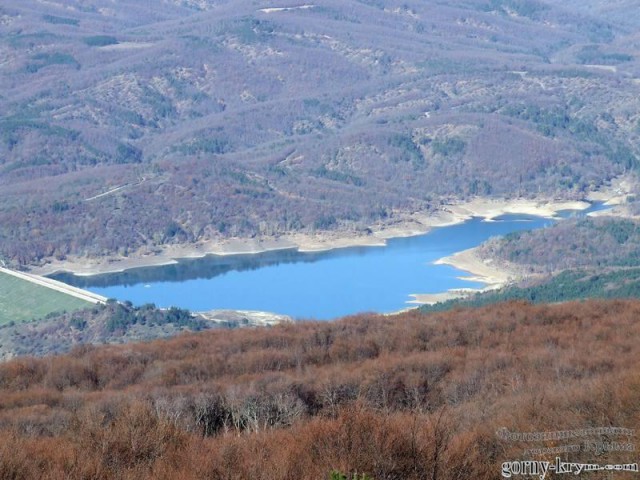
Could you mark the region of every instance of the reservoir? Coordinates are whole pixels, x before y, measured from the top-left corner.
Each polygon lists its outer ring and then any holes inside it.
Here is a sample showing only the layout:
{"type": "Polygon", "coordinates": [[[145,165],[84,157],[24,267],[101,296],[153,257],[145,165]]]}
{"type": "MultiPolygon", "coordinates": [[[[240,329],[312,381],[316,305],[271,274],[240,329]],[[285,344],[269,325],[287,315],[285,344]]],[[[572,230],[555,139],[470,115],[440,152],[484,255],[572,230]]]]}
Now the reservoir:
{"type": "MultiPolygon", "coordinates": [[[[213,255],[197,259],[185,259],[171,265],[134,269],[123,272],[86,277],[63,273],[51,277],[107,297],[138,304],[153,303],[160,307],[176,306],[194,311],[221,309],[257,310],[289,315],[301,319],[329,319],[361,312],[394,312],[411,306],[411,294],[438,293],[453,288],[478,288],[484,285],[457,278],[468,274],[447,265],[433,265],[435,260],[478,245],[489,238],[517,231],[539,228],[552,224],[554,220],[526,215],[505,215],[489,222],[476,217],[455,225],[436,228],[425,234],[412,237],[390,239],[385,247],[353,247],[322,252],[304,253],[291,249],[254,254],[221,256],[213,255]]],[[[594,203],[589,209],[582,211],[578,215],[605,208],[601,203],[594,203]]],[[[563,218],[577,213],[562,212],[563,218]]]]}

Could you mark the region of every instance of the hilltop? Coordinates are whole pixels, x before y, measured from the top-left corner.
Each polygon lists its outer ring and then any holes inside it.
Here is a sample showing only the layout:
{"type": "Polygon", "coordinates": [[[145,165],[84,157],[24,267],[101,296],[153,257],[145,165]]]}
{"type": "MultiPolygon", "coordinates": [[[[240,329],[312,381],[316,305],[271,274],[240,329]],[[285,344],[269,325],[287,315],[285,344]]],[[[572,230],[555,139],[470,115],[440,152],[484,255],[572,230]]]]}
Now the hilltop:
{"type": "Polygon", "coordinates": [[[483,0],[446,2],[329,0],[317,5],[245,1],[178,1],[153,4],[132,0],[115,4],[102,0],[65,3],[8,0],[0,8],[0,109],[0,255],[13,265],[33,265],[52,259],[154,254],[161,246],[223,240],[233,237],[273,239],[292,232],[318,233],[340,231],[366,236],[371,225],[392,224],[405,213],[435,213],[443,204],[476,196],[578,199],[617,175],[636,168],[639,127],[637,38],[633,16],[623,14],[635,3],[526,1],[522,0],[483,0]]]}

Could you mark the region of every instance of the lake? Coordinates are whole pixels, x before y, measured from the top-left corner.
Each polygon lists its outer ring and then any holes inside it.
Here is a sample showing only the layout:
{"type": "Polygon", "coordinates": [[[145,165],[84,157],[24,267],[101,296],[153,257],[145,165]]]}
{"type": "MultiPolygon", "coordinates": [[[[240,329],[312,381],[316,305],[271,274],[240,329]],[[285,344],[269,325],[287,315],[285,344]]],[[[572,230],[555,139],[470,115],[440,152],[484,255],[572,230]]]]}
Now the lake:
{"type": "MultiPolygon", "coordinates": [[[[221,256],[213,255],[198,259],[184,259],[173,265],[133,269],[125,272],[84,277],[63,273],[51,277],[110,298],[130,301],[137,305],[153,303],[160,307],[176,306],[196,311],[219,309],[258,310],[290,315],[295,318],[329,319],[364,311],[393,312],[409,307],[410,295],[417,293],[440,293],[452,288],[478,288],[484,285],[457,278],[468,274],[447,265],[433,265],[434,260],[478,245],[489,238],[517,231],[539,228],[552,224],[554,220],[526,215],[505,215],[490,221],[474,218],[463,223],[434,229],[426,234],[411,237],[390,239],[386,247],[352,247],[323,252],[303,253],[293,249],[266,252],[258,254],[221,256]]],[[[563,212],[560,216],[581,215],[605,208],[601,203],[594,203],[589,209],[579,212],[563,212]]]]}

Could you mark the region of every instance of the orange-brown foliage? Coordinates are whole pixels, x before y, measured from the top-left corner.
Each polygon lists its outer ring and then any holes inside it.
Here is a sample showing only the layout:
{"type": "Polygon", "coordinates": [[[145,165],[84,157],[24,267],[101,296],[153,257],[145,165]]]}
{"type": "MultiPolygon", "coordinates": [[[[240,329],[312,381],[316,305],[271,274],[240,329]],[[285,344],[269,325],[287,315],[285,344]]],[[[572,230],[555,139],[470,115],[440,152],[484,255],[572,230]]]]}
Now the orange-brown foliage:
{"type": "MultiPolygon", "coordinates": [[[[330,323],[303,323],[266,329],[205,332],[147,344],[80,348],[68,355],[41,359],[19,359],[0,365],[0,478],[110,478],[324,479],[332,469],[366,473],[375,479],[486,479],[499,477],[501,461],[521,459],[525,443],[500,441],[494,433],[503,426],[512,431],[543,431],[605,426],[640,427],[640,301],[588,302],[546,306],[513,303],[426,316],[414,311],[394,317],[361,315],[330,323]]],[[[580,452],[581,461],[633,461],[627,452],[615,452],[596,458],[580,452]]],[[[627,473],[615,478],[632,478],[627,473]]]]}

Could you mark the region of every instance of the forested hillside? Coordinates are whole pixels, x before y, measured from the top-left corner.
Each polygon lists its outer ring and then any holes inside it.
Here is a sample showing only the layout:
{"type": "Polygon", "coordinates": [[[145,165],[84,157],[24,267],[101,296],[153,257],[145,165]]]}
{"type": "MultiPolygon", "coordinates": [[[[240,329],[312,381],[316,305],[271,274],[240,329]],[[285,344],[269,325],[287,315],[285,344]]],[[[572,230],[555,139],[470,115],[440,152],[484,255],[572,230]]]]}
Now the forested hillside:
{"type": "Polygon", "coordinates": [[[12,320],[0,325],[0,360],[26,355],[39,356],[66,353],[75,346],[86,344],[122,343],[147,340],[173,336],[184,331],[198,331],[216,327],[220,325],[195,316],[186,310],[175,308],[161,310],[150,304],[135,308],[129,302],[121,304],[114,301],[110,301],[105,304],[99,304],[86,308],[77,308],[68,312],[54,311],[45,316],[32,318],[27,321],[16,316],[12,320]]]}
{"type": "MultiPolygon", "coordinates": [[[[627,434],[588,435],[562,440],[516,441],[507,439],[499,432],[552,432],[591,428],[618,427],[636,431],[640,425],[640,386],[637,368],[640,357],[640,303],[636,301],[589,302],[538,307],[523,303],[507,303],[481,309],[426,315],[414,311],[394,317],[362,315],[338,321],[282,325],[271,329],[202,332],[165,341],[116,347],[82,347],[67,355],[40,359],[24,358],[0,364],[0,478],[237,479],[327,479],[331,470],[368,475],[372,479],[499,479],[504,461],[554,459],[555,455],[538,455],[531,450],[578,444],[578,451],[560,454],[564,461],[609,464],[636,462],[638,454],[611,445],[633,445],[637,437],[627,434]]],[[[638,474],[617,472],[615,478],[630,479],[638,474]]],[[[547,478],[562,478],[549,471],[547,478]]]]}
{"type": "Polygon", "coordinates": [[[470,295],[452,299],[430,305],[423,305],[418,308],[424,312],[437,312],[460,308],[478,307],[494,304],[501,302],[518,300],[542,304],[564,302],[588,299],[640,299],[640,268],[630,268],[614,269],[584,268],[568,269],[558,273],[532,278],[494,290],[478,292],[470,295]]]}
{"type": "MultiPolygon", "coordinates": [[[[262,312],[218,310],[193,313],[187,310],[174,307],[162,309],[151,303],[136,307],[129,302],[119,303],[112,299],[103,304],[98,304],[84,309],[80,307],[70,311],[52,310],[49,314],[26,321],[14,315],[5,316],[14,319],[0,325],[0,362],[17,356],[42,356],[67,353],[75,347],[87,345],[119,344],[144,341],[175,336],[181,333],[220,328],[232,329],[246,327],[267,327],[292,321],[290,317],[262,312]]],[[[41,297],[35,297],[36,302],[41,297]]]]}
{"type": "Polygon", "coordinates": [[[73,255],[130,254],[143,247],[149,251],[160,245],[232,237],[270,237],[293,231],[343,230],[365,234],[372,223],[391,222],[399,212],[436,210],[441,203],[477,195],[580,197],[613,176],[637,167],[639,126],[637,38],[633,17],[624,13],[638,7],[633,1],[620,4],[521,0],[427,1],[329,0],[317,5],[280,2],[222,1],[159,2],[88,0],[61,3],[7,0],[0,8],[0,256],[16,265],[73,255]]]}
{"type": "Polygon", "coordinates": [[[587,217],[580,219],[564,221],[547,228],[524,232],[513,233],[501,238],[497,238],[483,244],[477,251],[482,258],[491,258],[498,262],[506,262],[516,265],[529,273],[555,273],[561,270],[583,267],[592,267],[603,271],[608,268],[640,267],[640,222],[636,219],[622,219],[613,217],[593,218],[587,217]]]}
{"type": "MultiPolygon", "coordinates": [[[[523,300],[538,303],[550,303],[592,298],[640,298],[640,224],[637,217],[621,218],[613,216],[603,216],[566,219],[541,229],[511,233],[503,237],[491,239],[475,249],[475,253],[480,259],[493,265],[517,273],[518,281],[497,290],[482,292],[432,305],[421,306],[421,310],[429,312],[446,310],[457,307],[476,307],[509,300],[523,300]]],[[[627,208],[638,209],[635,201],[627,208]]]]}

